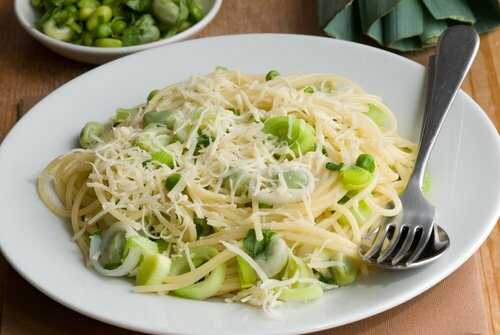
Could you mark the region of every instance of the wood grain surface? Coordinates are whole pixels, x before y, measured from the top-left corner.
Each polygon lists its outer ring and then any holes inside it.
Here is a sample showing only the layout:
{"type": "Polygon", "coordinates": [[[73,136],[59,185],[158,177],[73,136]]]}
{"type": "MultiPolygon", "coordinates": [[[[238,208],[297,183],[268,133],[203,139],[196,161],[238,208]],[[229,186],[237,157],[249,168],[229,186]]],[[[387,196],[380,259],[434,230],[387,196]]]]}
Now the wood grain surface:
{"type": "MultiPolygon", "coordinates": [[[[71,61],[53,53],[36,42],[24,32],[16,21],[11,0],[0,0],[0,44],[3,48],[0,52],[0,142],[16,121],[16,106],[21,98],[37,97],[46,95],[67,81],[92,68],[91,66],[71,61]]],[[[268,32],[310,34],[322,34],[317,24],[315,0],[225,0],[221,11],[217,17],[200,35],[201,37],[228,34],[256,32],[268,32]]],[[[499,130],[500,124],[500,29],[496,31],[482,35],[480,51],[471,71],[462,88],[481,105],[499,130]]],[[[490,333],[500,335],[500,227],[498,223],[494,230],[479,252],[479,257],[485,307],[490,321],[490,333]]],[[[20,279],[0,256],[0,326],[2,321],[6,283],[6,278],[20,279]]],[[[406,55],[425,65],[430,51],[406,55]]],[[[15,333],[1,331],[0,335],[15,335],[15,333]]],[[[58,334],[55,329],[53,334],[58,334]]]]}

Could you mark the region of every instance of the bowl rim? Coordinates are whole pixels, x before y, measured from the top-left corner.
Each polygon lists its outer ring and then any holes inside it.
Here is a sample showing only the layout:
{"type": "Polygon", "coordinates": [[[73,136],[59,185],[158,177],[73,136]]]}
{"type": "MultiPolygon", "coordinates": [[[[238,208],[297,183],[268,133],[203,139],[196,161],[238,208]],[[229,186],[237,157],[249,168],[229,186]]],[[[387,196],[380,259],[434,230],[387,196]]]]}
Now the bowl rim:
{"type": "Polygon", "coordinates": [[[87,54],[110,55],[120,55],[132,53],[164,45],[183,40],[197,33],[207,26],[215,17],[220,10],[223,0],[213,0],[213,3],[210,9],[202,19],[192,26],[184,31],[173,36],[156,41],[134,46],[128,46],[116,48],[108,48],[89,46],[84,46],[58,40],[48,36],[37,29],[34,24],[30,23],[21,10],[21,2],[29,2],[29,0],[15,0],[14,11],[18,21],[25,30],[32,36],[39,41],[53,45],[63,49],[69,49],[78,52],[87,54]]]}

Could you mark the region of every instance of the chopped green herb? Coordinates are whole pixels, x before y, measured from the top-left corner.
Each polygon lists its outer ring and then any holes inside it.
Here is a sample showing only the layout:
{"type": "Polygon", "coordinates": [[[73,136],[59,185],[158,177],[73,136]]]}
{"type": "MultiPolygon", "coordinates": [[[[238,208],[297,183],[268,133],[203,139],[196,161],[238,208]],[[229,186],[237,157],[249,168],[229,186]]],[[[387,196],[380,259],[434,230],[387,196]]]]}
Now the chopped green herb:
{"type": "Polygon", "coordinates": [[[199,218],[195,217],[194,220],[193,220],[196,226],[196,230],[197,234],[198,237],[202,236],[206,236],[210,235],[214,233],[214,228],[210,225],[208,225],[207,220],[206,218],[199,218]]]}
{"type": "Polygon", "coordinates": [[[268,209],[273,208],[273,205],[272,204],[260,203],[259,204],[259,208],[262,209],[268,209]]]}
{"type": "Polygon", "coordinates": [[[345,164],[341,163],[337,164],[332,162],[328,162],[327,164],[326,162],[325,168],[332,171],[340,171],[344,165],[345,164]]]}
{"type": "Polygon", "coordinates": [[[345,195],[337,202],[340,204],[344,204],[351,199],[350,198],[350,197],[346,195],[345,195]]]}
{"type": "Polygon", "coordinates": [[[309,85],[305,87],[304,86],[303,91],[308,94],[313,94],[315,92],[315,88],[312,86],[309,85]]]}
{"type": "Polygon", "coordinates": [[[250,229],[247,234],[243,242],[244,247],[247,252],[250,256],[255,257],[261,253],[266,249],[270,242],[272,237],[275,233],[269,229],[262,229],[263,238],[261,241],[257,241],[254,229],[250,229]]]}
{"type": "Polygon", "coordinates": [[[165,181],[165,186],[169,191],[173,189],[179,181],[181,179],[181,175],[177,173],[174,173],[167,177],[165,181]]]}

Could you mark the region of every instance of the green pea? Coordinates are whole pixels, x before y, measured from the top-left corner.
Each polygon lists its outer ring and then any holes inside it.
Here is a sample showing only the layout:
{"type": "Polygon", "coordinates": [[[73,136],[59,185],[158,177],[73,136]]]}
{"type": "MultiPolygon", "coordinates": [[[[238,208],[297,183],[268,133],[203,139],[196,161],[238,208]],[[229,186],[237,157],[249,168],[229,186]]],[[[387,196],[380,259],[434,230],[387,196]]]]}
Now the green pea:
{"type": "Polygon", "coordinates": [[[116,20],[111,23],[111,28],[114,35],[119,35],[124,31],[127,26],[127,24],[125,21],[121,20],[116,20]]]}
{"type": "Polygon", "coordinates": [[[87,149],[92,147],[98,144],[100,138],[104,133],[105,130],[103,125],[97,122],[88,122],[83,128],[80,134],[80,139],[79,137],[81,147],[87,149]]]}
{"type": "Polygon", "coordinates": [[[105,38],[111,35],[113,32],[109,24],[100,24],[96,29],[95,34],[98,39],[105,38]]]}
{"type": "Polygon", "coordinates": [[[181,179],[181,175],[179,173],[175,173],[168,176],[165,181],[165,186],[169,191],[173,189],[180,180],[181,179]]]}
{"type": "Polygon", "coordinates": [[[362,189],[366,187],[371,183],[373,179],[373,175],[368,171],[356,165],[353,165],[345,169],[341,172],[341,180],[343,184],[345,189],[349,191],[357,191],[362,189]]]}
{"type": "Polygon", "coordinates": [[[313,94],[315,92],[315,88],[312,86],[309,85],[305,87],[304,86],[303,91],[308,94],[313,94]]]}
{"type": "Polygon", "coordinates": [[[316,141],[316,134],[314,128],[305,121],[304,120],[286,116],[279,116],[267,119],[264,123],[263,132],[275,136],[282,141],[286,141],[291,149],[293,150],[296,155],[304,154],[315,149],[316,141]]]}
{"type": "Polygon", "coordinates": [[[362,154],[358,156],[356,163],[356,165],[372,173],[374,172],[375,168],[375,162],[374,157],[368,154],[362,154]]]}
{"type": "Polygon", "coordinates": [[[100,38],[102,39],[97,39],[95,42],[95,46],[99,47],[108,48],[117,48],[122,46],[122,42],[118,39],[108,38],[100,38]]]}
{"type": "Polygon", "coordinates": [[[160,22],[172,25],[174,25],[178,20],[180,8],[173,0],[153,0],[152,11],[153,14],[160,22]]]}
{"type": "Polygon", "coordinates": [[[83,21],[84,21],[91,17],[95,10],[95,8],[91,7],[82,7],[84,8],[80,8],[79,13],[79,19],[83,21]]]}
{"type": "Polygon", "coordinates": [[[100,24],[109,22],[111,19],[112,15],[112,11],[111,7],[102,5],[104,6],[99,6],[93,13],[88,20],[86,24],[88,30],[92,31],[96,29],[100,24]]]}
{"type": "Polygon", "coordinates": [[[204,11],[201,5],[195,0],[190,0],[189,2],[188,0],[188,5],[191,18],[196,22],[200,21],[204,16],[204,11]]]}
{"type": "Polygon", "coordinates": [[[148,94],[147,99],[148,102],[151,101],[156,94],[159,93],[159,90],[156,89],[152,91],[148,94]]]}
{"type": "Polygon", "coordinates": [[[48,36],[61,41],[70,41],[73,36],[73,30],[66,26],[58,27],[55,22],[54,20],[49,20],[43,24],[42,31],[48,36]]]}
{"type": "Polygon", "coordinates": [[[279,72],[275,70],[273,70],[269,71],[266,75],[265,79],[267,80],[265,81],[270,81],[274,79],[280,75],[280,73],[279,72]]]}
{"type": "Polygon", "coordinates": [[[92,31],[94,31],[97,27],[99,24],[99,19],[94,15],[93,15],[87,20],[86,24],[87,30],[92,31]]]}
{"type": "Polygon", "coordinates": [[[94,14],[96,16],[100,19],[105,23],[109,22],[111,19],[113,14],[112,11],[111,7],[104,5],[102,5],[97,8],[94,14]]]}

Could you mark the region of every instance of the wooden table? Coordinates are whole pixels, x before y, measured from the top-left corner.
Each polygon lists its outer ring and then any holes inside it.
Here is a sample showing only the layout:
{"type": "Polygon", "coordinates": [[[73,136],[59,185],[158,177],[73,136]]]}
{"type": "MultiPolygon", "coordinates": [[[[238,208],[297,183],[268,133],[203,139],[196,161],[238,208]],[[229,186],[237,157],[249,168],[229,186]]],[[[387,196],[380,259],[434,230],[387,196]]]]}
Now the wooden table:
{"type": "MultiPolygon", "coordinates": [[[[16,106],[20,98],[42,96],[46,95],[65,82],[92,68],[91,66],[64,59],[38,44],[21,29],[14,16],[12,0],[1,0],[0,5],[0,44],[3,48],[0,52],[0,142],[16,121],[16,106]]],[[[321,35],[317,24],[315,0],[226,0],[218,16],[199,36],[259,32],[270,32],[312,34],[321,35]]],[[[481,36],[481,47],[476,60],[469,75],[462,88],[482,106],[496,126],[500,130],[500,29],[481,36]]],[[[500,225],[497,225],[484,245],[480,249],[481,276],[483,280],[483,293],[492,333],[500,334],[500,225]]],[[[0,313],[0,326],[3,301],[2,296],[5,278],[12,270],[0,256],[0,313]]],[[[407,55],[422,64],[426,63],[429,51],[407,55]]]]}

